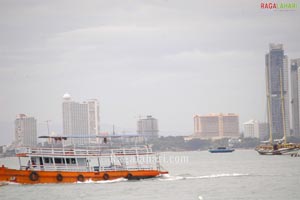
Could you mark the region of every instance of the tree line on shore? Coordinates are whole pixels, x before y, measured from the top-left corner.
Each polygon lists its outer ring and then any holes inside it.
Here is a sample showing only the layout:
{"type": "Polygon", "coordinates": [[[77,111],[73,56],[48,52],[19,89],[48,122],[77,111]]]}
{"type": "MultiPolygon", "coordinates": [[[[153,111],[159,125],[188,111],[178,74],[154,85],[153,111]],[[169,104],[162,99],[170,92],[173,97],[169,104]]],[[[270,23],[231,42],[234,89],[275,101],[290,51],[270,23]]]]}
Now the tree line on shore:
{"type": "MultiPolygon", "coordinates": [[[[260,139],[258,138],[247,138],[241,137],[237,139],[233,140],[229,140],[228,138],[216,139],[217,140],[205,139],[195,139],[185,141],[184,136],[169,136],[165,137],[161,136],[161,137],[149,140],[148,143],[151,144],[154,151],[190,151],[203,150],[207,150],[210,148],[214,148],[222,146],[225,147],[232,146],[230,147],[236,148],[253,149],[261,143],[260,139]]],[[[289,137],[287,141],[295,143],[300,143],[300,138],[298,137],[289,137]]]]}

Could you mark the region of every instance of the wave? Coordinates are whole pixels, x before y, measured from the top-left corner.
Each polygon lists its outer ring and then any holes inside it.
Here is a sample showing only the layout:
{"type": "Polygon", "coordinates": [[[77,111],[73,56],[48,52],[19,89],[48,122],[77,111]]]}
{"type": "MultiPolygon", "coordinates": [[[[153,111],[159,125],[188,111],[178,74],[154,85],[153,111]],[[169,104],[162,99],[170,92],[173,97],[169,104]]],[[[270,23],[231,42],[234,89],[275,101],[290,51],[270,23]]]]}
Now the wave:
{"type": "Polygon", "coordinates": [[[198,198],[199,200],[203,200],[203,197],[199,195],[198,198]]]}
{"type": "Polygon", "coordinates": [[[119,179],[107,180],[96,181],[90,180],[90,179],[83,182],[77,182],[75,183],[86,184],[102,184],[113,183],[124,182],[129,180],[125,178],[117,178],[119,179]]]}
{"type": "Polygon", "coordinates": [[[13,185],[20,185],[20,183],[11,182],[7,181],[2,181],[1,183],[0,181],[0,186],[13,185]]]}
{"type": "Polygon", "coordinates": [[[233,173],[231,174],[225,173],[221,174],[216,174],[200,176],[172,176],[168,174],[166,174],[160,177],[158,180],[163,181],[170,181],[179,180],[196,179],[209,179],[213,178],[230,177],[234,177],[245,176],[249,176],[249,174],[245,174],[233,173]]]}
{"type": "MultiPolygon", "coordinates": [[[[160,175],[157,179],[152,179],[150,180],[167,181],[188,180],[191,179],[209,179],[213,178],[230,177],[249,176],[249,174],[242,174],[236,173],[228,174],[224,173],[222,174],[216,174],[200,176],[192,176],[189,174],[185,174],[174,176],[167,174],[160,175]]],[[[125,178],[117,178],[119,179],[108,180],[94,181],[90,179],[87,180],[83,182],[74,182],[77,184],[105,184],[116,183],[125,182],[129,180],[125,178]]],[[[8,185],[20,185],[19,183],[9,182],[1,182],[4,184],[1,186],[8,185]]]]}

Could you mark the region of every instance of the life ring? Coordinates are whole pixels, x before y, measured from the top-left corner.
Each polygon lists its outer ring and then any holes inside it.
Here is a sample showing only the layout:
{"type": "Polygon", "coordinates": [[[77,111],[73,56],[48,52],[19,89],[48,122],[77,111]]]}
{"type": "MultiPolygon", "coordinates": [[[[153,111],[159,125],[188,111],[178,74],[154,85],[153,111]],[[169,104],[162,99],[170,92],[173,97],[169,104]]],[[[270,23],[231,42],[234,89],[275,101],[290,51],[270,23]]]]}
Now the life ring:
{"type": "Polygon", "coordinates": [[[109,176],[106,172],[103,176],[104,181],[105,180],[108,180],[109,178],[109,176]]]}
{"type": "Polygon", "coordinates": [[[63,180],[63,176],[61,174],[57,174],[56,178],[57,180],[57,181],[61,182],[63,180]]]}
{"type": "Polygon", "coordinates": [[[131,173],[127,173],[129,174],[125,177],[129,180],[133,178],[133,176],[131,173]]]}
{"type": "Polygon", "coordinates": [[[39,176],[37,172],[34,171],[30,173],[29,178],[31,181],[37,181],[39,178],[39,176]]]}
{"type": "Polygon", "coordinates": [[[80,182],[84,182],[84,176],[80,174],[80,175],[77,176],[77,180],[80,182]]]}

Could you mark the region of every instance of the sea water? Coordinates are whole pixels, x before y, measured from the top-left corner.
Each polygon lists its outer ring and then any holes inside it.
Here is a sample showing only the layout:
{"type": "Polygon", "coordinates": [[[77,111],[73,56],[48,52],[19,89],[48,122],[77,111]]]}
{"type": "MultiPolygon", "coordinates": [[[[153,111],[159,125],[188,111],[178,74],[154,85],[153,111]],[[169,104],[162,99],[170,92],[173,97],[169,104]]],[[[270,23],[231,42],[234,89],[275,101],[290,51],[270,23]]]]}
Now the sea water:
{"type": "MultiPolygon", "coordinates": [[[[165,175],[159,178],[142,180],[137,181],[135,180],[129,181],[124,178],[107,181],[87,181],[83,183],[63,184],[45,184],[29,185],[11,184],[0,187],[0,200],[25,200],[29,199],[54,200],[66,199],[75,200],[79,199],[96,200],[106,199],[107,200],[119,199],[130,200],[152,199],[159,200],[176,199],[199,200],[240,200],[244,199],[275,200],[283,199],[292,200],[300,200],[300,157],[280,156],[263,156],[259,155],[253,150],[237,150],[232,153],[225,153],[213,154],[206,151],[192,152],[169,152],[161,154],[161,162],[165,169],[169,171],[169,175],[165,175]]],[[[17,168],[18,163],[16,158],[1,158],[0,165],[4,164],[10,167],[17,168]]]]}

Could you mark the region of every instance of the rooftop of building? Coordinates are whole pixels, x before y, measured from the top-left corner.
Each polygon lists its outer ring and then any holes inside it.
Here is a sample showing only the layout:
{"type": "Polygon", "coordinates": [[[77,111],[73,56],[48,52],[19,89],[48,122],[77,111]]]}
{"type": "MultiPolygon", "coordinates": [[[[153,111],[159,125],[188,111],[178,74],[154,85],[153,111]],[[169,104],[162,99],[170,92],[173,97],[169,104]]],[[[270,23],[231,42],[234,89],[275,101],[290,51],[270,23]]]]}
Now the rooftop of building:
{"type": "Polygon", "coordinates": [[[226,114],[222,113],[209,113],[211,114],[203,115],[197,115],[199,114],[193,116],[196,117],[213,117],[226,116],[224,117],[231,116],[237,116],[237,117],[240,115],[233,113],[224,113],[226,114]]]}
{"type": "Polygon", "coordinates": [[[271,43],[269,46],[270,51],[273,50],[283,50],[283,44],[279,44],[271,43]]]}

